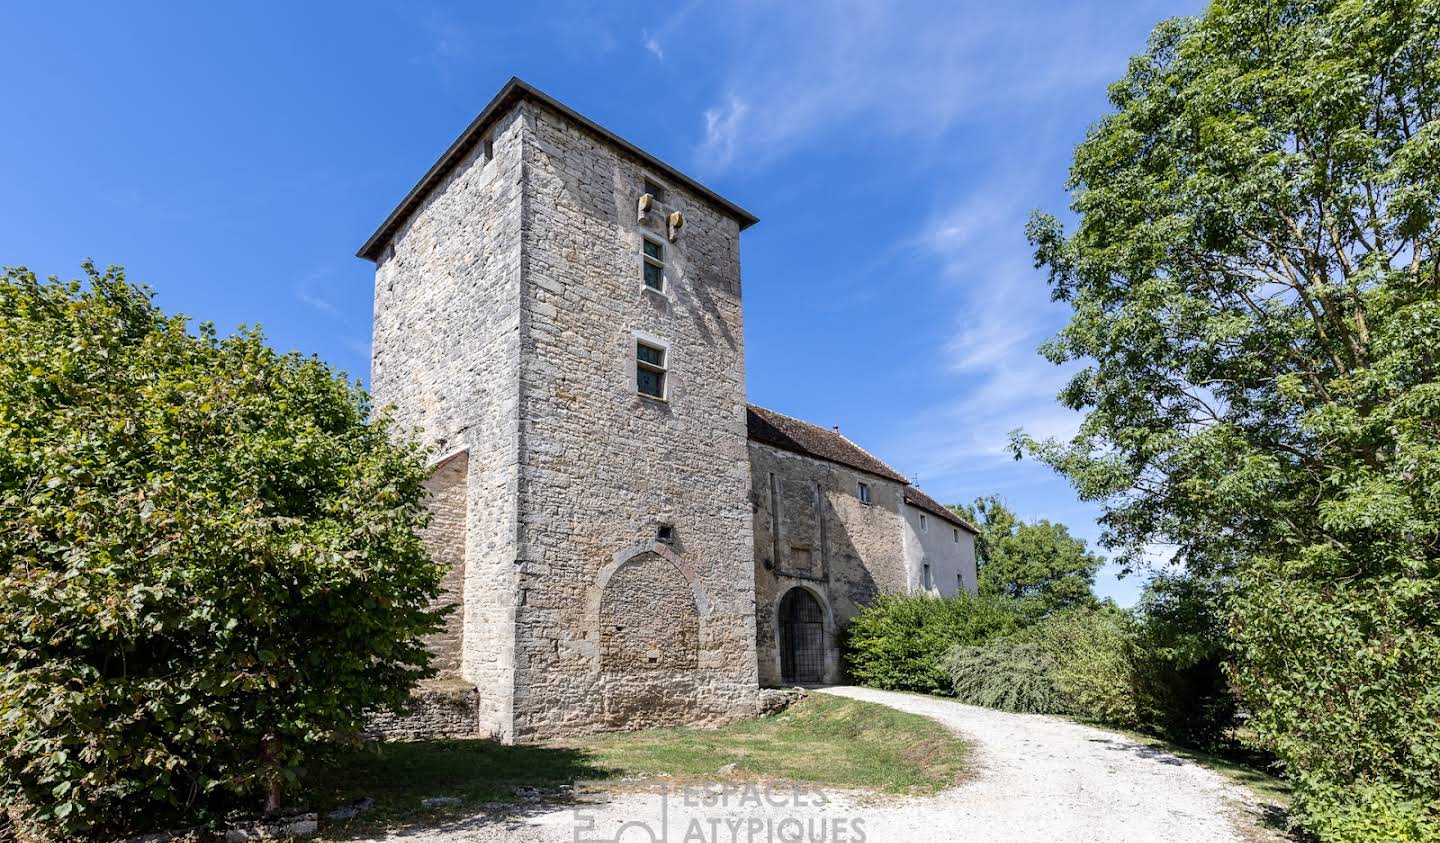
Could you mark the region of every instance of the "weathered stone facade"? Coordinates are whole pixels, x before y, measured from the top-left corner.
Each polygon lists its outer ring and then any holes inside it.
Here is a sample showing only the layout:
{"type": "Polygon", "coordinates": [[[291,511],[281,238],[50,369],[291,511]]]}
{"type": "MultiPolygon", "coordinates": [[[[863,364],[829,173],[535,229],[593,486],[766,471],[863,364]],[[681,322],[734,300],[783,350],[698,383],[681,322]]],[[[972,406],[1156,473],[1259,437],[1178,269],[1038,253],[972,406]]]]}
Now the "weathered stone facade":
{"type": "MultiPolygon", "coordinates": [[[[746,397],[739,250],[740,231],[755,218],[523,83],[512,80],[360,251],[376,263],[373,392],[440,457],[430,487],[436,516],[425,538],[450,570],[443,598],[462,607],[430,644],[443,675],[474,685],[475,733],[510,741],[532,741],[605,729],[723,722],[756,712],[759,685],[781,682],[774,612],[788,586],[813,589],[828,618],[825,680],[839,679],[838,626],[876,593],[910,589],[903,534],[905,480],[871,457],[846,467],[826,455],[754,443],[746,397]],[[664,377],[638,388],[637,354],[664,377]],[[867,504],[854,497],[862,474],[874,495],[867,504]]],[[[397,720],[390,731],[420,728],[397,720]]]]}

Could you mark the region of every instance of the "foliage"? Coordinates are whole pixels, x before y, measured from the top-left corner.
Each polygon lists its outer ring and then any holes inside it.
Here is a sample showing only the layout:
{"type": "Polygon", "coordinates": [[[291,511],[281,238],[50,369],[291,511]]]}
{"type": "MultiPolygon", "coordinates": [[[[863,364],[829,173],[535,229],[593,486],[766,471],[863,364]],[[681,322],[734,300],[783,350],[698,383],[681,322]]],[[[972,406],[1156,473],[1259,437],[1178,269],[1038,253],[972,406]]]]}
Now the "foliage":
{"type": "Polygon", "coordinates": [[[1048,610],[1096,604],[1092,589],[1095,575],[1105,560],[1087,550],[1085,541],[1071,536],[1064,525],[1041,519],[1031,522],[1022,521],[994,495],[977,499],[973,505],[958,510],[980,529],[976,544],[978,586],[981,593],[1036,600],[1048,610]]]}
{"type": "Polygon", "coordinates": [[[1070,712],[1068,702],[1055,684],[1055,655],[1043,646],[1008,638],[979,645],[963,645],[954,647],[944,658],[943,665],[951,680],[953,695],[961,702],[1018,712],[1057,714],[1070,712]]]}
{"type": "Polygon", "coordinates": [[[1219,594],[1217,585],[1191,576],[1160,573],[1149,582],[1134,613],[1136,620],[1130,646],[1132,689],[1138,728],[1190,747],[1212,750],[1221,748],[1238,718],[1237,699],[1225,672],[1227,656],[1224,621],[1218,606],[1219,594]]]}
{"type": "Polygon", "coordinates": [[[117,269],[100,272],[86,263],[87,282],[39,281],[25,269],[6,270],[0,288],[0,549],[0,787],[51,834],[101,833],[210,817],[263,791],[270,797],[300,761],[334,738],[354,735],[366,708],[402,704],[413,681],[426,674],[427,658],[417,638],[438,626],[430,605],[440,578],[415,534],[423,522],[424,459],[415,447],[392,444],[385,420],[372,422],[364,393],[317,360],[273,353],[254,329],[220,340],[208,323],[191,334],[183,317],[167,317],[117,269]]]}
{"type": "Polygon", "coordinates": [[[1055,218],[1037,214],[1028,231],[1057,298],[1073,305],[1073,319],[1044,350],[1053,361],[1083,364],[1060,398],[1086,417],[1069,442],[1014,442],[1069,476],[1085,499],[1104,503],[1105,543],[1132,565],[1158,540],[1176,545],[1176,559],[1201,580],[1221,583],[1235,649],[1235,677],[1265,734],[1297,783],[1296,804],[1311,829],[1332,840],[1360,840],[1376,830],[1440,825],[1440,439],[1440,260],[1440,49],[1440,4],[1433,0],[1216,0],[1200,19],[1165,21],[1111,92],[1115,112],[1099,121],[1076,151],[1070,179],[1079,226],[1068,238],[1055,218]]]}
{"type": "Polygon", "coordinates": [[[1129,727],[1142,725],[1134,691],[1135,685],[1133,623],[1126,613],[1108,607],[1104,609],[1080,609],[1061,612],[1016,635],[1018,639],[1029,641],[1049,655],[1051,678],[1058,694],[1065,700],[1064,711],[1108,723],[1129,727]]]}
{"type": "Polygon", "coordinates": [[[860,611],[846,630],[846,655],[849,674],[859,683],[878,688],[949,694],[952,684],[941,662],[948,649],[957,644],[971,644],[1010,633],[1024,621],[1026,607],[1010,599],[993,596],[973,596],[965,593],[942,599],[929,596],[882,595],[860,611]]]}

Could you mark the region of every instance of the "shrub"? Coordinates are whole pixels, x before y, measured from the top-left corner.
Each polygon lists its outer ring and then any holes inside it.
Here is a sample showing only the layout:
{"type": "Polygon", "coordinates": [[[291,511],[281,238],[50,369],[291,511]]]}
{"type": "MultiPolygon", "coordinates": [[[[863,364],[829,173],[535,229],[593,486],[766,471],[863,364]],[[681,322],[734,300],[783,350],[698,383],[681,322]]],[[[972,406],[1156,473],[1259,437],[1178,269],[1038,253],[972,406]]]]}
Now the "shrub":
{"type": "Polygon", "coordinates": [[[1221,605],[1224,589],[1216,581],[1195,575],[1163,574],[1154,577],[1146,588],[1137,607],[1131,654],[1138,727],[1180,744],[1210,750],[1220,749],[1238,716],[1237,698],[1225,674],[1225,663],[1230,654],[1221,605]]]}
{"type": "Polygon", "coordinates": [[[1440,578],[1396,575],[1344,579],[1315,577],[1314,568],[1348,569],[1352,562],[1337,555],[1288,563],[1264,560],[1247,571],[1236,605],[1232,629],[1238,652],[1237,682],[1257,705],[1251,723],[1269,743],[1296,783],[1294,805],[1308,827],[1323,839],[1337,841],[1440,841],[1440,638],[1435,631],[1435,619],[1440,616],[1440,578]]]}
{"type": "Polygon", "coordinates": [[[979,645],[955,646],[942,661],[950,680],[953,694],[960,702],[1017,712],[1055,714],[1071,712],[1070,706],[1055,683],[1056,666],[1054,655],[1041,645],[1021,641],[1011,637],[979,645]]]}
{"type": "Polygon", "coordinates": [[[1024,621],[1026,606],[1004,597],[960,595],[942,599],[924,596],[882,595],[858,613],[846,631],[847,663],[851,678],[862,684],[886,689],[949,694],[953,685],[942,663],[948,650],[957,644],[973,644],[1010,633],[1024,621]]]}
{"type": "Polygon", "coordinates": [[[373,421],[364,393],[317,360],[274,353],[255,330],[220,340],[208,324],[191,334],[183,317],[167,317],[116,269],[100,273],[87,263],[88,283],[39,282],[25,269],[7,270],[0,282],[0,562],[0,795],[53,835],[91,835],[205,819],[263,793],[276,802],[279,784],[326,741],[355,735],[367,708],[400,705],[428,662],[417,637],[434,629],[439,574],[415,534],[424,521],[422,455],[414,446],[393,444],[385,420],[373,421]]]}
{"type": "Polygon", "coordinates": [[[1070,713],[1121,726],[1132,727],[1140,725],[1134,689],[1135,677],[1133,622],[1125,613],[1112,608],[1071,610],[1058,613],[1016,637],[1031,641],[1049,655],[1054,685],[1070,713]]]}

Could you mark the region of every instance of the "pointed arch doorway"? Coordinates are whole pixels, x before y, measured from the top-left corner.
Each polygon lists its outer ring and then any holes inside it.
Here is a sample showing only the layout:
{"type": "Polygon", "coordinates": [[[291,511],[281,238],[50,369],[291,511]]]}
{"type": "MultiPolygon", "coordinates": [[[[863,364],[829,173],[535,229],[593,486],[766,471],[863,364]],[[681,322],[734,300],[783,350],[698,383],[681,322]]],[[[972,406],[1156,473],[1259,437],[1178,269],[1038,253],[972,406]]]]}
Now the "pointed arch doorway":
{"type": "Polygon", "coordinates": [[[779,607],[779,643],[782,681],[788,684],[814,684],[824,682],[826,660],[823,610],[816,598],[805,588],[796,587],[784,594],[779,607]]]}

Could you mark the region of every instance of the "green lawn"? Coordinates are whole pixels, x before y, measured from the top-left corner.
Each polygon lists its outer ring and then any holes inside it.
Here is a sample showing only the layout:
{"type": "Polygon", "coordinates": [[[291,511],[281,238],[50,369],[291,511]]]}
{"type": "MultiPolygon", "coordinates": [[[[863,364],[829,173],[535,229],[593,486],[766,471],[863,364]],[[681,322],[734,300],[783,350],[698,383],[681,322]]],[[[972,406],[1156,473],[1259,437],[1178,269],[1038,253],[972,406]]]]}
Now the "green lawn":
{"type": "Polygon", "coordinates": [[[323,811],[368,797],[375,801],[375,809],[352,821],[322,824],[322,834],[333,839],[385,829],[402,829],[441,821],[482,803],[515,801],[521,788],[551,789],[578,780],[610,780],[662,776],[696,779],[780,779],[895,794],[929,794],[955,784],[967,773],[968,744],[934,721],[879,705],[824,695],[812,695],[783,713],[712,729],[673,728],[600,736],[552,746],[507,746],[481,741],[433,741],[385,744],[376,752],[356,752],[313,772],[307,783],[309,808],[323,811]],[[460,804],[426,809],[421,800],[453,796],[460,804]],[[718,769],[734,763],[735,772],[719,775],[718,769]]]}

